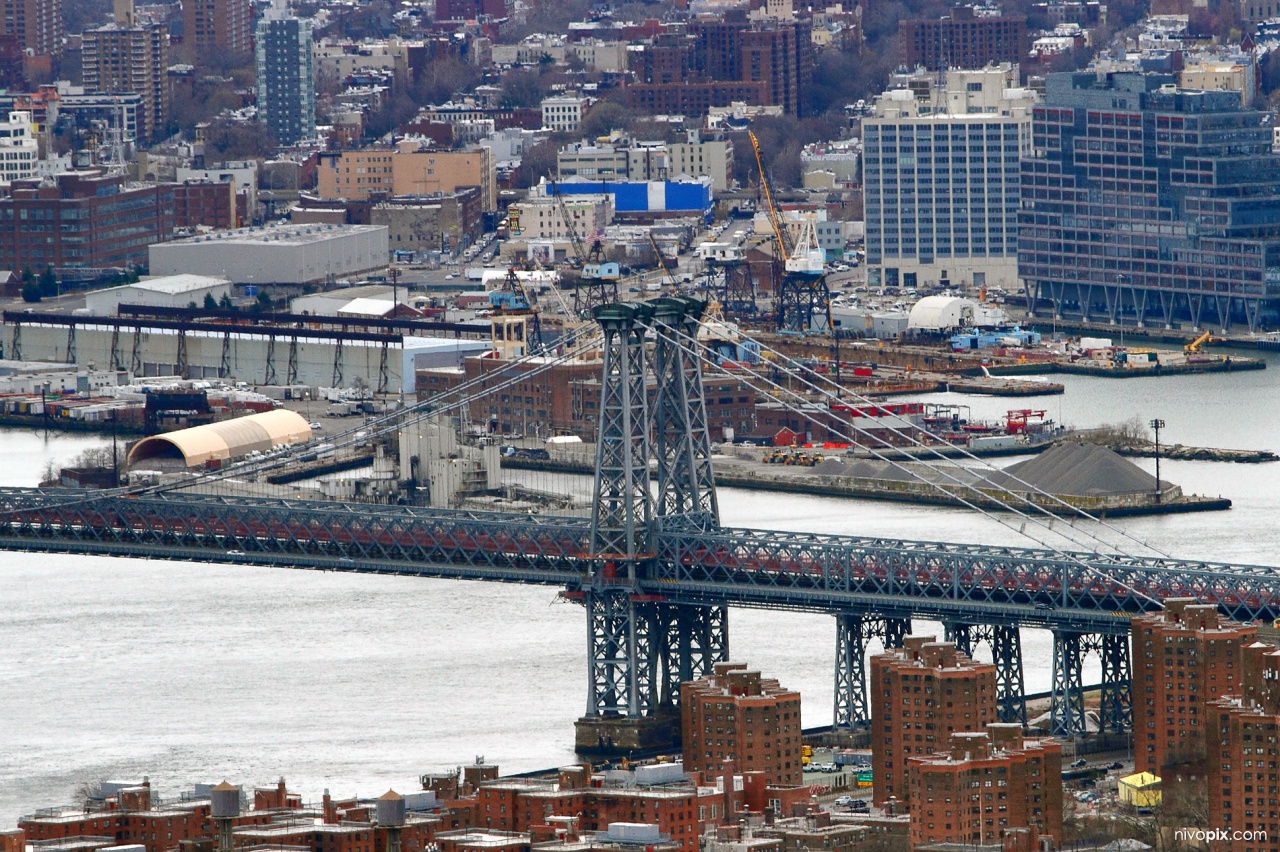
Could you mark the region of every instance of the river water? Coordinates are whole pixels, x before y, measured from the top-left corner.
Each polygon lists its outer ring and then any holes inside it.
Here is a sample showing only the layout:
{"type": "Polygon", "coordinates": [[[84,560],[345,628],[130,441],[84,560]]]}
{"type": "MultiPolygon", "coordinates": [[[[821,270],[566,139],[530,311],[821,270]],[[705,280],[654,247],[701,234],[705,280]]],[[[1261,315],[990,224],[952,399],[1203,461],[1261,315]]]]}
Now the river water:
{"type": "MultiPolygon", "coordinates": [[[[584,711],[586,642],[583,612],[548,588],[122,559],[0,553],[0,830],[39,807],[68,802],[81,781],[148,776],[165,796],[223,777],[244,785],[267,784],[282,776],[309,800],[328,787],[336,794],[378,795],[389,787],[414,790],[419,774],[470,762],[479,754],[513,772],[572,761],[573,720],[584,711]]],[[[1168,423],[1161,440],[1205,446],[1280,450],[1280,358],[1269,354],[1270,369],[1261,372],[1126,380],[1065,377],[1066,395],[1024,401],[932,394],[926,399],[972,405],[974,416],[999,417],[1012,407],[1043,407],[1054,420],[1077,426],[1159,417],[1168,423]]],[[[1135,537],[1175,556],[1280,565],[1280,466],[1163,462],[1161,475],[1189,492],[1229,496],[1236,504],[1230,512],[1129,519],[1112,523],[1135,537]]],[[[726,524],[949,541],[1029,543],[1003,526],[964,510],[725,490],[720,495],[726,524]]],[[[831,721],[834,632],[830,617],[734,609],[729,620],[733,655],[802,692],[806,726],[831,721]]],[[[49,460],[64,462],[101,439],[0,431],[0,483],[35,485],[49,460]]],[[[1048,689],[1051,644],[1047,632],[1024,632],[1027,689],[1048,689]]]]}

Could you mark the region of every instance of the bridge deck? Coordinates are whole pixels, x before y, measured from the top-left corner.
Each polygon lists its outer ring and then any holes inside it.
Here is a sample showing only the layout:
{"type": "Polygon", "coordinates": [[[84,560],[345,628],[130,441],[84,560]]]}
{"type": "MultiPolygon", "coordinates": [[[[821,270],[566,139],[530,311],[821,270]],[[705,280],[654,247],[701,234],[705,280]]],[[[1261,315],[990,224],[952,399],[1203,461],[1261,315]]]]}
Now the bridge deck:
{"type": "MultiPolygon", "coordinates": [[[[1229,617],[1245,620],[1280,616],[1280,568],[1076,553],[1064,555],[1046,550],[743,529],[672,529],[656,534],[657,553],[634,591],[679,603],[922,616],[975,622],[1024,624],[1112,634],[1128,631],[1128,616],[1156,607],[1152,600],[1186,595],[1217,604],[1229,617]]],[[[163,493],[138,496],[107,492],[0,488],[0,548],[128,556],[189,561],[237,562],[329,570],[543,584],[578,589],[589,583],[598,561],[589,553],[587,521],[562,517],[312,501],[163,493]]]]}

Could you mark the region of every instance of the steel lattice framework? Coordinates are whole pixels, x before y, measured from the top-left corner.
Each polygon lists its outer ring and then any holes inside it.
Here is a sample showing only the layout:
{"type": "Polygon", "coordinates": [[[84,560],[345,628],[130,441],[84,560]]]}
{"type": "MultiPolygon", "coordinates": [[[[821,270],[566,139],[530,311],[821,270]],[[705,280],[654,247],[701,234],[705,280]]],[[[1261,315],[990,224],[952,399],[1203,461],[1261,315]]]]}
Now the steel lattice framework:
{"type": "Polygon", "coordinates": [[[1047,628],[1054,633],[1053,722],[1057,734],[1084,733],[1080,663],[1089,653],[1101,656],[1103,677],[1100,722],[1106,732],[1130,725],[1128,620],[1172,596],[1216,604],[1228,618],[1245,621],[1280,617],[1280,568],[997,546],[942,543],[720,527],[699,365],[668,332],[691,336],[705,306],[695,300],[674,299],[596,309],[606,339],[594,510],[592,520],[324,501],[223,497],[184,492],[136,493],[0,488],[0,547],[15,550],[121,555],[189,561],[237,562],[317,569],[550,585],[584,604],[588,615],[589,718],[644,719],[676,702],[680,684],[728,658],[727,606],[741,606],[826,613],[837,617],[835,722],[846,727],[868,722],[864,660],[869,640],[899,646],[914,617],[939,619],[962,650],[990,644],[998,675],[1001,719],[1025,721],[1019,626],[1047,628]],[[648,482],[651,461],[659,472],[656,498],[648,482]]]}

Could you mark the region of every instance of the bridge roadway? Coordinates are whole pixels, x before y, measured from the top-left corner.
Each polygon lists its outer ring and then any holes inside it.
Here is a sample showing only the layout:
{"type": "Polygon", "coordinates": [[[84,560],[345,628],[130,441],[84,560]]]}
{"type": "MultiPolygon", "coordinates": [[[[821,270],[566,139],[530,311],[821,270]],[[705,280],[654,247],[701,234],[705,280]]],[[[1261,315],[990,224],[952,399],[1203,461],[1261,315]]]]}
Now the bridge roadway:
{"type": "MultiPolygon", "coordinates": [[[[754,607],[905,618],[913,615],[961,623],[1013,624],[1111,636],[1127,633],[1129,615],[1156,607],[1149,598],[1189,596],[1217,604],[1224,614],[1239,621],[1280,617],[1280,568],[1080,554],[1067,558],[1047,550],[725,528],[713,531],[669,529],[654,534],[655,553],[634,587],[635,594],[676,604],[754,607]]],[[[590,525],[585,519],[380,505],[166,493],[138,496],[90,491],[0,488],[0,549],[93,554],[552,585],[572,591],[610,585],[609,572],[589,553],[590,525]]]]}

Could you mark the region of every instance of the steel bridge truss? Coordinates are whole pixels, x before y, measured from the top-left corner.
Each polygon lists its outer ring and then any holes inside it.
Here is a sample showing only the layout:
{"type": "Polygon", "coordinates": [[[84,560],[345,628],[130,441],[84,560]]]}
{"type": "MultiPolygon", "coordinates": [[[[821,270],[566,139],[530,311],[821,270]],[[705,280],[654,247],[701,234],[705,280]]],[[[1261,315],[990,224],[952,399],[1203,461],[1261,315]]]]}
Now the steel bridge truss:
{"type": "Polygon", "coordinates": [[[712,662],[728,656],[725,605],[672,607],[641,593],[640,583],[650,571],[656,530],[664,523],[688,530],[716,529],[719,523],[699,360],[673,341],[673,335],[656,334],[651,357],[646,350],[647,333],[669,329],[692,335],[706,305],[693,299],[661,299],[646,303],[605,305],[593,311],[605,337],[596,473],[590,534],[592,571],[583,599],[588,611],[588,718],[603,716],[647,717],[677,701],[681,673],[706,674],[712,662]],[[658,493],[655,501],[650,485],[650,459],[657,461],[658,493]],[[650,403],[649,376],[657,385],[650,403]]]}
{"type": "MultiPolygon", "coordinates": [[[[728,656],[724,608],[730,605],[829,613],[838,617],[837,720],[852,726],[866,719],[863,659],[869,638],[896,643],[913,615],[967,626],[970,651],[979,641],[991,641],[1007,700],[1017,679],[1014,625],[1055,630],[1054,727],[1060,733],[1084,731],[1081,665],[1092,652],[1101,655],[1103,675],[1101,725],[1108,732],[1126,727],[1130,719],[1128,631],[1129,616],[1156,606],[1147,598],[1099,583],[1099,571],[1155,597],[1192,596],[1216,603],[1225,615],[1237,620],[1273,619],[1280,614],[1280,569],[1161,560],[1120,560],[1080,554],[1078,562],[1047,551],[739,529],[705,529],[699,519],[661,518],[650,535],[653,554],[634,583],[605,583],[585,520],[409,507],[167,493],[150,495],[0,488],[0,546],[13,550],[95,553],[543,584],[569,589],[571,596],[601,595],[600,611],[592,615],[592,701],[597,713],[645,711],[675,699],[675,672],[704,672],[708,663],[728,656]]],[[[963,629],[952,633],[963,648],[963,629]]]]}
{"type": "Polygon", "coordinates": [[[1027,724],[1024,674],[1022,658],[1020,633],[1016,624],[972,624],[948,621],[944,626],[947,640],[954,642],[959,650],[971,657],[975,657],[975,651],[980,644],[986,644],[990,649],[992,660],[996,670],[997,715],[1000,721],[1027,724]]]}

